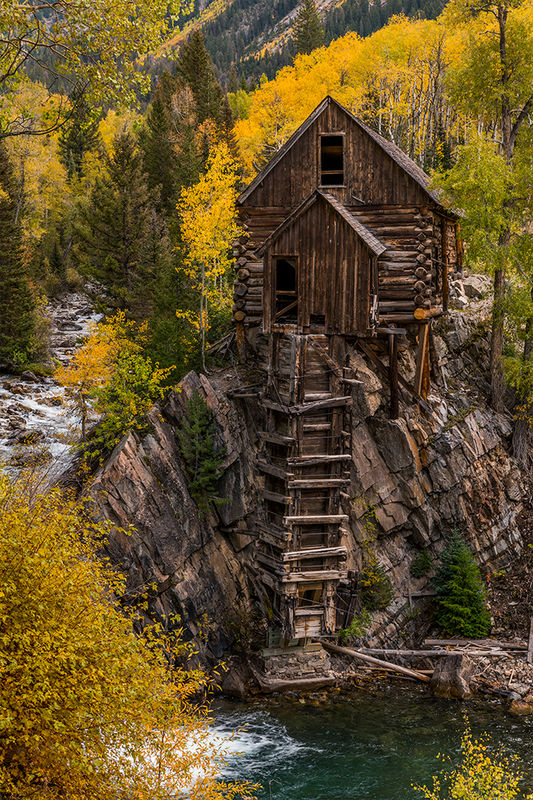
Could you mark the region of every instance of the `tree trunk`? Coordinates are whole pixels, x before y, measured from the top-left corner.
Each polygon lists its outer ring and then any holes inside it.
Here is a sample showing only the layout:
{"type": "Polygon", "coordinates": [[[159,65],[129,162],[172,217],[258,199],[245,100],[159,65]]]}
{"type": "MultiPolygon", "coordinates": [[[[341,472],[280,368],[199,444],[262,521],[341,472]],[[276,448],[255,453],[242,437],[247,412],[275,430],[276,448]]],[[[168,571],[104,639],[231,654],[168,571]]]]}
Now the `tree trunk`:
{"type": "Polygon", "coordinates": [[[205,286],[205,264],[202,264],[201,288],[200,309],[200,320],[201,342],[201,361],[202,371],[206,373],[205,349],[206,333],[205,329],[207,321],[206,319],[207,313],[207,300],[205,286]]]}
{"type": "Polygon", "coordinates": [[[494,298],[492,316],[492,325],[490,347],[490,368],[491,378],[490,403],[493,409],[499,413],[504,413],[504,390],[505,386],[502,363],[503,347],[503,327],[504,323],[503,310],[504,286],[505,274],[503,269],[497,269],[494,276],[494,298]]]}
{"type": "MultiPolygon", "coordinates": [[[[529,462],[529,448],[528,435],[532,410],[531,405],[527,397],[522,394],[518,397],[517,407],[518,406],[512,440],[512,451],[514,456],[523,468],[527,469],[529,462]]],[[[526,331],[526,337],[524,342],[523,359],[524,366],[527,368],[527,364],[531,361],[533,354],[533,317],[530,317],[527,322],[526,331]]]]}

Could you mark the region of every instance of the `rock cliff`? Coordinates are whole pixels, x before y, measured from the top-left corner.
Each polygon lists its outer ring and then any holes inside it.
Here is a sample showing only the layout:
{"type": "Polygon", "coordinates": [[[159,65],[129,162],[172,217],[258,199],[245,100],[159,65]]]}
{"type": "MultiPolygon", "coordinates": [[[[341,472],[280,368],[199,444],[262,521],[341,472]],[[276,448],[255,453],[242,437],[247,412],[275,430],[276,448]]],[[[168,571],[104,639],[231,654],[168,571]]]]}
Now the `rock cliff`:
{"type": "MultiPolygon", "coordinates": [[[[368,540],[392,584],[393,600],[385,611],[374,612],[367,642],[385,644],[402,643],[424,628],[429,589],[427,576],[413,578],[412,563],[423,548],[435,560],[447,533],[455,528],[464,533],[488,574],[504,567],[521,551],[524,518],[528,511],[526,480],[510,453],[511,415],[496,415],[486,405],[488,358],[483,318],[487,308],[481,299],[470,312],[453,311],[437,325],[433,339],[433,379],[429,413],[412,404],[407,395],[402,398],[400,419],[392,421],[387,418],[388,389],[382,377],[355,348],[349,363],[361,383],[353,386],[352,427],[353,451],[351,485],[342,502],[349,521],[344,536],[348,552],[349,578],[355,586],[368,540]]],[[[117,533],[110,544],[110,556],[128,575],[128,591],[139,594],[149,583],[153,607],[161,614],[180,613],[188,638],[193,638],[207,661],[217,660],[231,644],[237,623],[255,605],[263,611],[254,566],[254,520],[260,512],[256,493],[262,479],[254,469],[254,459],[260,446],[256,433],[261,424],[253,397],[234,398],[235,387],[250,383],[250,367],[226,367],[207,376],[189,373],[163,406],[151,411],[151,432],[141,440],[132,433],[123,440],[96,476],[90,489],[100,512],[131,533],[117,533]],[[227,449],[218,493],[228,501],[202,519],[190,495],[176,436],[190,395],[197,389],[202,392],[216,420],[217,436],[227,449]]],[[[401,353],[401,373],[409,380],[415,370],[410,348],[401,353]]]]}

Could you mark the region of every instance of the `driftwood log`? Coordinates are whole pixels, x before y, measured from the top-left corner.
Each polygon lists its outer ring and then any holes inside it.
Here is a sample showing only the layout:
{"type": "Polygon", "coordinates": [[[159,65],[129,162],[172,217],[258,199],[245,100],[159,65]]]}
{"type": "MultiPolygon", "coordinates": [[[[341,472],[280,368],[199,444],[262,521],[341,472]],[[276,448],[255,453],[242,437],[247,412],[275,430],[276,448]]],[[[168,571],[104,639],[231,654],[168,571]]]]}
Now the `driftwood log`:
{"type": "Polygon", "coordinates": [[[428,676],[414,670],[382,660],[353,649],[327,643],[323,643],[324,649],[335,654],[349,656],[367,663],[406,675],[428,683],[429,679],[428,676]]]}

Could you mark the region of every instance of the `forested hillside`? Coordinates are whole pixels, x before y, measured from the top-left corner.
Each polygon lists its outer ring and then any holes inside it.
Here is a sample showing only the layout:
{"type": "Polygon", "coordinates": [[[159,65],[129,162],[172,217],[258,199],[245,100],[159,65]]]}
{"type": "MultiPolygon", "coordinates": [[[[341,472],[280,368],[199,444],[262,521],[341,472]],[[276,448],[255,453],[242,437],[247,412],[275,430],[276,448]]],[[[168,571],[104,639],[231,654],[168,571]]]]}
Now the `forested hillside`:
{"type": "MultiPolygon", "coordinates": [[[[294,44],[291,40],[298,7],[298,0],[224,0],[214,0],[200,11],[197,0],[194,12],[182,18],[183,32],[169,40],[176,46],[190,30],[199,29],[204,36],[207,49],[213,60],[218,75],[231,90],[244,79],[250,83],[258,82],[263,74],[272,79],[278,69],[290,63],[296,52],[294,44]]],[[[351,30],[365,37],[382,27],[392,15],[403,13],[408,16],[434,19],[442,10],[446,0],[387,0],[371,3],[365,0],[322,0],[317,4],[323,27],[323,43],[327,45],[336,38],[351,30]]]]}

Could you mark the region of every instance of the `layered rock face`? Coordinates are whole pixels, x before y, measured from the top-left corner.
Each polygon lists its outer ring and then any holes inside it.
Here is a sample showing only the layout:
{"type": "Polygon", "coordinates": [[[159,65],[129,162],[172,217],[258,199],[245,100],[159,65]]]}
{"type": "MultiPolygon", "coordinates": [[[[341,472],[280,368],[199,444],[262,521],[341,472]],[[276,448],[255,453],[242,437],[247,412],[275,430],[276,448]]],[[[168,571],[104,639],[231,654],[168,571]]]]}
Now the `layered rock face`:
{"type": "MultiPolygon", "coordinates": [[[[238,552],[243,544],[249,544],[249,537],[235,538],[234,547],[219,526],[243,519],[247,505],[253,505],[253,482],[249,457],[251,449],[246,429],[235,408],[220,393],[219,397],[205,377],[190,373],[182,383],[180,391],[172,393],[163,408],[155,407],[150,414],[151,432],[141,440],[134,434],[129,434],[115,449],[109,460],[97,474],[90,488],[98,513],[118,525],[109,543],[109,554],[113,562],[126,573],[128,596],[133,599],[147,590],[153,610],[160,615],[179,614],[187,640],[194,639],[202,657],[209,662],[220,658],[229,645],[232,623],[238,610],[251,606],[244,560],[238,552]],[[176,434],[181,424],[187,400],[196,389],[202,392],[217,421],[217,433],[226,448],[223,477],[220,482],[220,495],[230,501],[220,506],[218,516],[202,517],[189,493],[185,471],[176,434]]],[[[225,379],[219,375],[219,388],[225,379]]]]}
{"type": "MultiPolygon", "coordinates": [[[[434,371],[429,413],[414,405],[408,395],[403,396],[399,420],[388,420],[388,388],[385,381],[354,347],[349,363],[361,383],[353,385],[351,486],[343,498],[343,512],[349,516],[343,543],[347,546],[350,581],[355,588],[365,553],[370,546],[391,581],[394,598],[386,610],[374,613],[368,641],[382,644],[403,643],[411,632],[410,619],[423,615],[428,586],[426,577],[412,578],[411,565],[423,547],[435,560],[452,528],[462,532],[489,573],[510,562],[521,547],[521,519],[525,506],[525,478],[508,452],[512,418],[496,415],[486,405],[488,354],[479,318],[455,310],[437,327],[432,344],[434,371]]],[[[151,415],[152,432],[141,441],[132,433],[119,445],[96,477],[90,491],[102,514],[133,533],[115,535],[110,548],[111,558],[127,572],[129,592],[137,593],[153,581],[152,602],[159,613],[179,612],[186,630],[208,660],[219,658],[231,641],[235,614],[256,605],[266,614],[254,566],[254,521],[261,512],[256,492],[263,482],[253,463],[261,445],[255,431],[261,429],[258,406],[252,398],[231,399],[236,386],[252,383],[247,368],[226,368],[205,377],[190,373],[162,408],[155,408],[151,415]],[[198,388],[215,416],[219,440],[227,449],[218,494],[228,500],[203,519],[190,496],[176,436],[190,395],[198,388]]],[[[413,347],[400,352],[400,372],[408,381],[413,377],[413,347]]]]}

